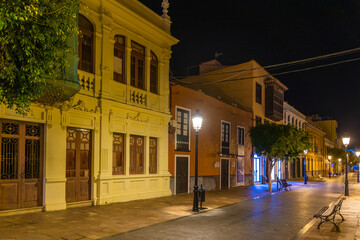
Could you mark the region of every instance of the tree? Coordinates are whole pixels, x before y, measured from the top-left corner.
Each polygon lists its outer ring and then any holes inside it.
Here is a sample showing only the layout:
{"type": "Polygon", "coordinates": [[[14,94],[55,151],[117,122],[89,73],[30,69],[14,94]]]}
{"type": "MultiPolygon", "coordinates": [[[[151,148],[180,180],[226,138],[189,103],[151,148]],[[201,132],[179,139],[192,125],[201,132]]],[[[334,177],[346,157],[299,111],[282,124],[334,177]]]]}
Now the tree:
{"type": "Polygon", "coordinates": [[[291,161],[293,159],[298,157],[305,149],[309,149],[311,146],[311,136],[306,132],[291,125],[282,125],[270,123],[271,124],[260,124],[254,127],[250,127],[250,136],[252,143],[253,147],[255,147],[255,152],[259,155],[265,156],[267,159],[267,169],[269,169],[267,175],[269,186],[269,191],[272,192],[270,176],[272,169],[277,161],[280,159],[287,161],[291,161]]]}
{"type": "Polygon", "coordinates": [[[78,33],[77,20],[77,16],[79,0],[10,0],[0,0],[0,103],[8,105],[9,109],[15,107],[17,112],[22,113],[29,110],[31,101],[38,99],[42,95],[47,84],[46,79],[57,79],[67,64],[65,56],[69,54],[76,56],[77,52],[73,50],[69,44],[69,40],[75,39],[78,33]]]}

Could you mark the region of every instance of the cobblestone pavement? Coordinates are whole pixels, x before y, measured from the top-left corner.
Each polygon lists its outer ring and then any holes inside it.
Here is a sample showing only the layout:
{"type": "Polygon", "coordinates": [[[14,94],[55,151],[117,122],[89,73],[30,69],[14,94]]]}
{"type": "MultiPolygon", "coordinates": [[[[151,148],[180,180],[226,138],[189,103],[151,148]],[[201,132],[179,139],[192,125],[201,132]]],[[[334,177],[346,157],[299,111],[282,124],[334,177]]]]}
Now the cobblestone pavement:
{"type": "Polygon", "coordinates": [[[303,239],[353,239],[348,237],[352,234],[356,236],[357,215],[353,217],[355,212],[357,214],[360,198],[360,184],[350,183],[350,194],[355,191],[358,197],[351,197],[344,201],[343,213],[346,221],[340,224],[341,234],[333,232],[330,225],[324,223],[319,231],[310,224],[312,215],[322,207],[336,200],[342,194],[343,185],[340,178],[335,178],[325,183],[309,182],[308,186],[304,186],[302,182],[293,182],[293,190],[289,192],[275,192],[271,194],[267,191],[267,185],[260,185],[249,187],[241,187],[218,191],[207,191],[205,207],[209,208],[199,214],[192,214],[192,195],[188,194],[154,199],[134,201],[103,206],[75,208],[61,211],[37,213],[0,217],[0,239],[97,239],[101,238],[116,239],[184,239],[289,239],[296,237],[303,239]],[[322,238],[325,234],[328,238],[322,238]],[[301,234],[297,233],[302,230],[301,234]]]}

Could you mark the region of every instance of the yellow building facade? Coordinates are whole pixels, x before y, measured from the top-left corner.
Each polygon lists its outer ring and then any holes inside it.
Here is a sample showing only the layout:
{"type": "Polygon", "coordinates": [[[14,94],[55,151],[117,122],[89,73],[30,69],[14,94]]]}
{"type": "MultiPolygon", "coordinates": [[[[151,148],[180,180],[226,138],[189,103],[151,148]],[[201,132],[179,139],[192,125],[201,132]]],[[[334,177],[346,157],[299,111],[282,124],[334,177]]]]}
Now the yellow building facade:
{"type": "Polygon", "coordinates": [[[170,35],[170,19],[167,13],[168,1],[163,2],[163,15],[159,16],[138,1],[128,0],[117,1],[111,0],[98,1],[92,0],[84,0],[86,12],[80,11],[79,24],[82,35],[79,39],[79,68],[78,72],[81,90],[67,102],[52,107],[33,104],[29,113],[21,116],[2,105],[0,115],[2,143],[1,147],[2,161],[0,167],[1,178],[0,183],[0,210],[14,212],[24,211],[58,210],[81,205],[101,205],[117,202],[171,195],[169,184],[170,175],[168,171],[168,126],[171,116],[169,110],[169,60],[171,56],[171,46],[179,41],[170,35]]]}
{"type": "Polygon", "coordinates": [[[307,119],[306,131],[311,135],[312,139],[312,146],[308,151],[306,158],[307,176],[311,176],[324,175],[326,167],[327,161],[326,159],[325,161],[326,153],[326,149],[324,141],[325,132],[320,128],[313,123],[310,119],[307,119]]]}

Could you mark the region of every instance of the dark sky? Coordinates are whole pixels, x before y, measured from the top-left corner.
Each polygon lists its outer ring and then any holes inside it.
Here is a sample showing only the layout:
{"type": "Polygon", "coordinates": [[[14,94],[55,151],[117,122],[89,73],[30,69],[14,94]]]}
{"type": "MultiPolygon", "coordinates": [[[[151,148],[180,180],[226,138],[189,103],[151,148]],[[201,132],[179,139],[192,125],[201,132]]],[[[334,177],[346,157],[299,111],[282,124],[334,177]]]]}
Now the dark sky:
{"type": "MultiPolygon", "coordinates": [[[[228,0],[217,1],[213,0],[169,0],[170,5],[169,13],[172,23],[172,35],[179,39],[179,43],[172,48],[171,70],[175,76],[182,76],[186,74],[187,67],[193,66],[205,61],[213,59],[215,51],[224,53],[219,59],[223,64],[230,65],[239,64],[254,59],[264,66],[313,57],[360,47],[360,0],[264,0],[260,1],[228,0]]],[[[318,69],[275,76],[289,88],[285,95],[285,100],[306,115],[318,114],[322,116],[329,116],[338,121],[339,125],[338,132],[340,136],[346,134],[351,136],[351,145],[357,144],[360,148],[360,104],[360,60],[318,69]]],[[[269,70],[271,74],[302,68],[342,61],[348,59],[360,58],[360,51],[352,54],[283,69],[269,70]]],[[[161,15],[161,0],[140,0],[147,6],[161,15]]]]}

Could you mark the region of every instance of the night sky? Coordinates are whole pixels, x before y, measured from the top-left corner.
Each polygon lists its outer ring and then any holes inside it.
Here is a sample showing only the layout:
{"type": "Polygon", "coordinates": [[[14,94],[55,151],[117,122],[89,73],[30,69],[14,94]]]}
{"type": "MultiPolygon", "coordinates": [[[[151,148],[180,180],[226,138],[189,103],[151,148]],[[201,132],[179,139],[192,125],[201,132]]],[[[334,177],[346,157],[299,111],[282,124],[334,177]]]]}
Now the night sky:
{"type": "MultiPolygon", "coordinates": [[[[360,0],[282,0],[245,1],[239,0],[206,1],[186,0],[169,0],[170,6],[169,13],[172,23],[172,35],[181,41],[172,48],[171,70],[174,76],[182,76],[186,75],[188,67],[213,59],[216,51],[224,54],[218,58],[220,62],[226,65],[236,65],[253,59],[263,66],[276,64],[328,54],[360,47],[360,0]]],[[[328,116],[338,121],[339,126],[338,130],[339,136],[348,135],[352,138],[350,145],[360,145],[360,78],[360,60],[296,73],[275,76],[289,88],[285,95],[285,100],[306,115],[318,114],[322,116],[328,116]]],[[[268,70],[271,74],[332,63],[355,58],[360,58],[360,50],[355,53],[280,69],[268,70]]],[[[161,0],[141,0],[141,2],[160,15],[162,14],[161,0]]]]}

